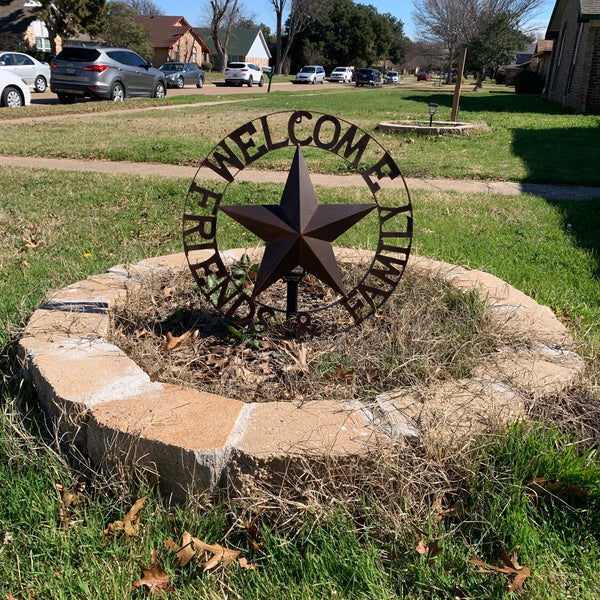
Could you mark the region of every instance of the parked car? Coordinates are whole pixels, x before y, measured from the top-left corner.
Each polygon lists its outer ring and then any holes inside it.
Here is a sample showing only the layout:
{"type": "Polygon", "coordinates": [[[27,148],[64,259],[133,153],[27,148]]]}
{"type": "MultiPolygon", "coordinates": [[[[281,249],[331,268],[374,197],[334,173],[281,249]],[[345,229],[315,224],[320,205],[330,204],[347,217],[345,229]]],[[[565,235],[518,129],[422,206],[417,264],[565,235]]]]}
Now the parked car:
{"type": "Polygon", "coordinates": [[[383,83],[386,84],[398,84],[400,81],[400,76],[398,72],[399,71],[387,71],[384,77],[383,83]]]}
{"type": "Polygon", "coordinates": [[[330,81],[335,82],[351,82],[353,77],[353,70],[349,67],[337,67],[330,73],[330,81]]]}
{"type": "Polygon", "coordinates": [[[259,67],[252,63],[246,62],[230,62],[225,70],[225,84],[241,85],[245,84],[249,87],[252,87],[255,83],[262,87],[264,83],[264,77],[259,67]]]}
{"type": "Polygon", "coordinates": [[[29,88],[22,79],[8,71],[0,70],[0,106],[13,108],[22,106],[29,105],[31,101],[31,96],[29,88]]]}
{"type": "Polygon", "coordinates": [[[309,65],[303,67],[297,74],[295,79],[295,83],[301,83],[314,84],[319,83],[323,84],[325,79],[325,71],[322,66],[314,65],[309,65]]]}
{"type": "Polygon", "coordinates": [[[424,72],[420,72],[417,76],[417,81],[428,81],[430,80],[430,76],[429,73],[424,72]]]}
{"type": "Polygon", "coordinates": [[[0,70],[10,71],[25,82],[31,88],[37,92],[41,93],[45,91],[50,80],[50,67],[48,63],[42,62],[26,54],[18,52],[0,52],[0,70]]]}
{"type": "Polygon", "coordinates": [[[166,95],[167,87],[165,75],[136,53],[128,49],[115,47],[65,46],[51,62],[51,70],[50,87],[52,92],[57,93],[60,103],[73,103],[76,98],[90,97],[96,99],[104,99],[120,101],[128,97],[162,97],[166,95]]]}
{"type": "Polygon", "coordinates": [[[366,85],[377,86],[381,85],[381,77],[380,73],[377,69],[369,68],[360,68],[355,70],[355,82],[357,87],[366,85]]]}
{"type": "Polygon", "coordinates": [[[197,88],[202,88],[204,84],[204,80],[205,76],[204,71],[195,64],[191,63],[175,62],[167,62],[160,66],[159,70],[165,75],[167,86],[172,87],[182,88],[187,84],[196,85],[197,88]]]}

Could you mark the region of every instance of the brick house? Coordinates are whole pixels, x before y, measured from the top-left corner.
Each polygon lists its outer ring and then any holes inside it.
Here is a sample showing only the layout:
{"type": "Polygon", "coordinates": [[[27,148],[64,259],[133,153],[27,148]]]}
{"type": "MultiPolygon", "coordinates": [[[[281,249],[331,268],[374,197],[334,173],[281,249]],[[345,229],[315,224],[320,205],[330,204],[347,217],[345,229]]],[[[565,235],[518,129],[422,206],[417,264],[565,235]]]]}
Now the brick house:
{"type": "MultiPolygon", "coordinates": [[[[0,50],[31,51],[50,52],[50,42],[48,32],[44,22],[37,20],[31,11],[39,4],[34,0],[13,0],[10,4],[0,7],[0,50]]],[[[57,51],[61,50],[61,40],[57,35],[56,40],[57,51]]]]}
{"type": "Polygon", "coordinates": [[[600,0],[557,0],[545,36],[547,40],[554,40],[549,70],[549,77],[546,88],[546,95],[549,100],[559,102],[565,106],[571,106],[578,112],[600,114],[600,0]]]}
{"type": "Polygon", "coordinates": [[[159,66],[166,62],[188,62],[200,64],[210,60],[210,48],[192,26],[181,16],[147,15],[139,15],[134,17],[135,21],[151,33],[154,52],[152,62],[155,66],[159,66]]]}
{"type": "MultiPolygon", "coordinates": [[[[268,45],[262,31],[258,28],[250,28],[246,29],[238,29],[232,30],[228,47],[228,62],[236,61],[253,63],[259,67],[268,66],[271,55],[268,45]]],[[[211,50],[216,55],[214,44],[208,28],[196,28],[196,32],[204,39],[205,39],[211,50]]]]}

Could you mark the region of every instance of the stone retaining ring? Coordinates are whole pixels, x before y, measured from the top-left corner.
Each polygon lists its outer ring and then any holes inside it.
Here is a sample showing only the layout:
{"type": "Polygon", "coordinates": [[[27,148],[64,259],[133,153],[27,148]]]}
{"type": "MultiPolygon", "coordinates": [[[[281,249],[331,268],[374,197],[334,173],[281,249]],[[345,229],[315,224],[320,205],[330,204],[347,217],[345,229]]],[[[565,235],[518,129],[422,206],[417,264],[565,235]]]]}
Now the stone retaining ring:
{"type": "MultiPolygon", "coordinates": [[[[513,420],[524,414],[527,403],[572,386],[580,375],[585,364],[573,350],[573,339],[550,310],[491,274],[411,255],[407,268],[423,275],[441,277],[463,290],[476,288],[491,305],[500,327],[523,340],[522,350],[502,349],[476,368],[471,378],[433,384],[414,389],[390,391],[374,398],[369,403],[326,401],[249,403],[151,380],[143,370],[114,345],[107,342],[110,306],[125,295],[127,289],[155,273],[188,269],[184,253],[143,260],[132,266],[121,265],[52,293],[31,318],[18,345],[25,372],[33,381],[41,405],[62,435],[98,465],[150,468],[158,473],[163,491],[181,500],[188,492],[209,491],[228,485],[238,486],[245,476],[274,477],[295,462],[328,458],[366,460],[383,443],[394,443],[408,437],[425,436],[457,440],[467,439],[494,422],[513,420]]],[[[364,251],[336,250],[339,261],[368,260],[372,254],[364,251]]],[[[230,263],[240,258],[244,250],[231,250],[222,253],[230,263]]]]}

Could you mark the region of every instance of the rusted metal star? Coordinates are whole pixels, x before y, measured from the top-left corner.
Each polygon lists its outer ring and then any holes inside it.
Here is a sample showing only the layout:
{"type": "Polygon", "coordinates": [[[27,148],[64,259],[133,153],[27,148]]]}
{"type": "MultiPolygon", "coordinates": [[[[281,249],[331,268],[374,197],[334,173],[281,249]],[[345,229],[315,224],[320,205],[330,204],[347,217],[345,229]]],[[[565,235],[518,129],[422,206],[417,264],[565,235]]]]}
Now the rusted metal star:
{"type": "Polygon", "coordinates": [[[298,146],[293,161],[279,205],[237,206],[219,206],[221,210],[266,242],[265,250],[251,297],[256,296],[297,267],[302,268],[345,297],[347,293],[344,287],[341,272],[335,258],[331,242],[359,221],[376,207],[375,203],[359,204],[319,205],[301,150],[298,146]]]}

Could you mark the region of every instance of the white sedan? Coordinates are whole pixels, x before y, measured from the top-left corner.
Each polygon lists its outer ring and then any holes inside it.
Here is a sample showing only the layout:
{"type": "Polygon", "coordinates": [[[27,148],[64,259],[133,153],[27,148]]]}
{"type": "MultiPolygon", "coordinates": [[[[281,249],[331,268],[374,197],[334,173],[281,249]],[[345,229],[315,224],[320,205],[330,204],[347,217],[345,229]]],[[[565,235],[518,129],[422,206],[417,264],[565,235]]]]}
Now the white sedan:
{"type": "Polygon", "coordinates": [[[18,52],[6,51],[0,53],[0,71],[10,71],[24,81],[31,88],[37,92],[43,93],[46,89],[50,80],[50,67],[46,62],[41,62],[26,54],[18,52]]]}
{"type": "Polygon", "coordinates": [[[18,77],[12,73],[0,70],[0,107],[17,107],[29,105],[31,101],[31,94],[27,85],[18,77]]]}

